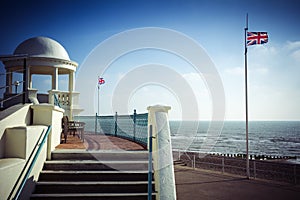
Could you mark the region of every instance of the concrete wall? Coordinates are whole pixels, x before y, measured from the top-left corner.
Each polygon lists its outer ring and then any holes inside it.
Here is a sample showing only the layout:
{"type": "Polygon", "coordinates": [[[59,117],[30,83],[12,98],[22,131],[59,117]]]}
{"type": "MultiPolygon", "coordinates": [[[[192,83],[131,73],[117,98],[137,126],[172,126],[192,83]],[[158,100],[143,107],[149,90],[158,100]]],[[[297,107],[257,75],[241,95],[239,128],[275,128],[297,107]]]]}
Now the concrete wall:
{"type": "Polygon", "coordinates": [[[20,104],[11,107],[5,110],[0,112],[0,158],[4,157],[4,151],[6,138],[5,140],[5,129],[11,127],[21,126],[25,126],[30,124],[30,115],[31,117],[30,108],[31,104],[27,104],[23,105],[24,104],[20,104]]]}
{"type": "MultiPolygon", "coordinates": [[[[24,167],[26,162],[29,158],[31,153],[34,149],[35,145],[40,138],[41,133],[46,132],[47,128],[46,126],[24,126],[20,127],[15,127],[6,129],[5,136],[6,134],[5,149],[5,157],[0,159],[0,176],[1,180],[0,185],[0,199],[7,199],[24,167]]],[[[47,146],[45,146],[43,151],[40,155],[32,172],[30,176],[32,180],[37,180],[39,173],[42,169],[43,164],[46,158],[46,151],[47,146]]]]}
{"type": "Polygon", "coordinates": [[[51,159],[51,153],[55,148],[56,146],[60,144],[62,127],[61,128],[61,124],[64,112],[64,109],[58,107],[53,105],[47,104],[38,104],[30,106],[33,110],[33,124],[38,125],[44,125],[49,126],[47,125],[52,125],[52,129],[49,135],[48,146],[48,151],[47,149],[48,154],[47,159],[51,159]]]}
{"type": "Polygon", "coordinates": [[[29,199],[30,195],[34,188],[35,183],[43,166],[44,161],[51,158],[51,153],[60,142],[61,132],[61,120],[63,116],[64,110],[55,106],[49,104],[25,105],[20,104],[12,107],[0,112],[0,138],[1,136],[0,145],[0,199],[7,199],[7,198],[28,158],[40,136],[43,129],[46,130],[50,124],[52,127],[47,141],[43,148],[41,153],[28,179],[21,195],[21,199],[29,199]]]}
{"type": "Polygon", "coordinates": [[[24,166],[26,161],[24,159],[16,158],[7,158],[3,159],[4,158],[0,159],[0,199],[7,199],[14,185],[18,178],[18,176],[21,172],[24,166]]]}

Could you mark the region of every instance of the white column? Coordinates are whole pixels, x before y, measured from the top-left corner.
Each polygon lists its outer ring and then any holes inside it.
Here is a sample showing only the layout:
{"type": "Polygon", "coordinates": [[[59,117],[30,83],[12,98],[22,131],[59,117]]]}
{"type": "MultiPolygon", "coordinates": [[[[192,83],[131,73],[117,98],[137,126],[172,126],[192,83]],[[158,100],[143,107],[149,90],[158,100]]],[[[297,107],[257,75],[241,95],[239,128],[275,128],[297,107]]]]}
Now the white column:
{"type": "Polygon", "coordinates": [[[58,68],[54,68],[52,76],[52,89],[54,90],[58,90],[58,68]]]}
{"type": "Polygon", "coordinates": [[[29,76],[29,88],[32,88],[32,74],[29,70],[30,75],[29,76]]]}
{"type": "MultiPolygon", "coordinates": [[[[28,62],[28,59],[26,63],[26,69],[25,67],[26,73],[25,71],[26,76],[25,78],[25,82],[23,82],[23,86],[26,86],[24,87],[23,88],[23,92],[25,92],[25,102],[29,102],[28,95],[29,95],[28,90],[28,89],[30,86],[29,82],[30,76],[30,66],[28,62]]],[[[23,75],[24,77],[24,74],[23,75]]]]}
{"type": "Polygon", "coordinates": [[[172,107],[166,106],[155,105],[157,106],[148,106],[148,126],[152,125],[153,135],[153,162],[154,170],[155,188],[158,193],[158,200],[176,200],[176,192],[175,177],[174,172],[172,151],[171,138],[169,123],[168,116],[168,111],[172,107]]]}
{"type": "Polygon", "coordinates": [[[70,114],[69,116],[70,120],[73,120],[73,99],[74,83],[74,71],[70,71],[69,74],[69,98],[70,114]]]}
{"type": "Polygon", "coordinates": [[[74,91],[74,71],[70,71],[69,74],[69,91],[70,93],[74,91]]]}
{"type": "Polygon", "coordinates": [[[27,67],[27,71],[26,84],[26,88],[29,89],[27,88],[32,88],[31,72],[29,64],[27,67]]]}

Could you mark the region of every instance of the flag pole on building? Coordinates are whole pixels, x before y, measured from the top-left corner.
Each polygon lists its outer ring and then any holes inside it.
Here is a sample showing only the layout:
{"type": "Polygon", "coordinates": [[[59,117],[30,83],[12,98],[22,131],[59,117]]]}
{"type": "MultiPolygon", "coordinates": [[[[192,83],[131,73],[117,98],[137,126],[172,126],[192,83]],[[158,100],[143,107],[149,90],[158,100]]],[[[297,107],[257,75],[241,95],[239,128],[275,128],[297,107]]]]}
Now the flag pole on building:
{"type": "Polygon", "coordinates": [[[245,108],[246,122],[245,126],[246,124],[246,173],[248,180],[250,177],[249,160],[249,150],[248,133],[248,79],[247,81],[248,77],[247,62],[247,41],[248,23],[248,14],[247,12],[246,19],[246,26],[244,30],[245,30],[245,53],[244,51],[245,59],[245,108]]]}

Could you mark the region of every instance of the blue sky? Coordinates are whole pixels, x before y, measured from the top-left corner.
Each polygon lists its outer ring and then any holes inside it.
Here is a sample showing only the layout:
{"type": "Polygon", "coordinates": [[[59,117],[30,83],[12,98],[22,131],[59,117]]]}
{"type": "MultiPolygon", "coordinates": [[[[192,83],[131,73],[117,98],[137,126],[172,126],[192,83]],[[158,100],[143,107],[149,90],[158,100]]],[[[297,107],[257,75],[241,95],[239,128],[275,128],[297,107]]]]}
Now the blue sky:
{"type": "MultiPolygon", "coordinates": [[[[131,29],[147,27],[157,27],[171,29],[184,34],[200,44],[214,63],[223,83],[226,100],[226,120],[244,120],[244,44],[245,15],[249,12],[249,31],[267,31],[269,35],[269,43],[263,46],[252,46],[248,48],[249,92],[249,120],[300,120],[300,78],[300,29],[299,25],[300,13],[300,2],[296,0],[262,1],[255,0],[249,1],[233,0],[191,1],[187,0],[151,1],[127,1],[123,0],[97,1],[62,0],[58,1],[8,1],[4,0],[0,8],[0,22],[1,26],[0,49],[0,54],[11,54],[19,43],[29,38],[37,36],[46,36],[54,39],[62,44],[67,50],[71,59],[79,63],[79,69],[92,51],[102,42],[114,35],[131,29]]],[[[195,94],[199,109],[199,118],[204,120],[211,119],[211,98],[205,82],[200,78],[195,77],[195,72],[191,66],[180,58],[163,52],[146,50],[139,52],[134,52],[120,58],[102,75],[106,80],[106,84],[101,87],[101,106],[100,113],[109,114],[115,111],[111,106],[111,96],[117,82],[136,66],[151,63],[157,63],[169,66],[186,78],[195,94]]],[[[173,106],[169,116],[174,119],[181,119],[182,107],[175,94],[158,85],[147,85],[136,90],[127,103],[129,108],[135,108],[140,112],[145,112],[148,104],[164,103],[173,106]]],[[[95,100],[93,109],[82,114],[94,114],[97,99],[95,95],[95,89],[91,88],[91,95],[95,100]]],[[[37,77],[36,82],[42,82],[50,77],[37,77]]],[[[49,89],[47,84],[42,84],[38,90],[45,90],[49,89]]],[[[4,68],[1,62],[0,72],[4,74],[4,68]]],[[[3,76],[1,76],[1,87],[4,83],[3,76]]],[[[86,106],[83,101],[81,106],[86,106]]]]}

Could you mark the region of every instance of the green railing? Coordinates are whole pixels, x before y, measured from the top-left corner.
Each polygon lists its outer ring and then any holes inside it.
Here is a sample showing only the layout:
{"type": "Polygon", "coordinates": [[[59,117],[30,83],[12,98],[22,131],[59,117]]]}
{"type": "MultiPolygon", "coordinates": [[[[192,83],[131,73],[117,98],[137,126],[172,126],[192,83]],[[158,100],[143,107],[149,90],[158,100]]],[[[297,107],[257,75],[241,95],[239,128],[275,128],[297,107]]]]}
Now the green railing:
{"type": "Polygon", "coordinates": [[[141,114],[137,114],[135,109],[133,115],[118,115],[117,113],[113,116],[96,116],[95,127],[95,132],[99,132],[103,134],[116,136],[117,137],[124,138],[133,141],[142,145],[145,147],[147,146],[148,136],[148,132],[147,128],[148,124],[148,113],[141,114]],[[97,129],[98,125],[101,126],[99,130],[97,129]]]}

